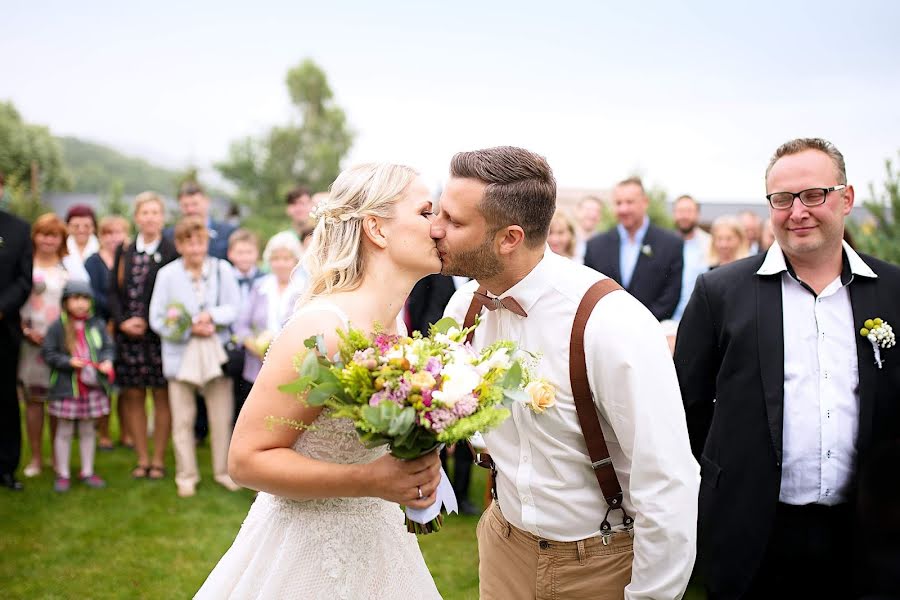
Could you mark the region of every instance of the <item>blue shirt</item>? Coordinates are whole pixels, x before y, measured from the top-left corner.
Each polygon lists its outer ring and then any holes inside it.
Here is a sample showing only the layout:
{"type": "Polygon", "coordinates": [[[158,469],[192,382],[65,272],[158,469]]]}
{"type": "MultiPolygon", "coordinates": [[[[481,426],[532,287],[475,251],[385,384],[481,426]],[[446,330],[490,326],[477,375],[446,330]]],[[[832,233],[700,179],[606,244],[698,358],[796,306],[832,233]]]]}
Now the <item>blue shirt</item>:
{"type": "Polygon", "coordinates": [[[709,234],[698,229],[692,238],[684,241],[683,254],[682,289],[679,302],[671,318],[676,321],[680,321],[687,303],[693,291],[697,277],[709,270],[709,252],[711,240],[709,234]]]}
{"type": "Polygon", "coordinates": [[[621,281],[620,282],[623,287],[627,289],[629,287],[641,250],[643,244],[643,240],[649,227],[649,218],[645,216],[642,224],[636,233],[632,242],[629,235],[623,224],[618,224],[617,229],[620,238],[619,259],[620,263],[619,265],[621,281]]]}

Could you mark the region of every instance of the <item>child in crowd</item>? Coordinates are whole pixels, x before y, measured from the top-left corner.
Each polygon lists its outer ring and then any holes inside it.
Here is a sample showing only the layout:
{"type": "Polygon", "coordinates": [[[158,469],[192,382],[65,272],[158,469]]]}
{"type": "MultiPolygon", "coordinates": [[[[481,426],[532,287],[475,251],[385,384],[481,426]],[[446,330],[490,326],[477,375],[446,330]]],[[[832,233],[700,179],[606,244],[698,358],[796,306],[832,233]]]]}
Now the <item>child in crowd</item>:
{"type": "Polygon", "coordinates": [[[62,309],[60,318],[51,325],[43,342],[42,355],[51,370],[49,413],[59,419],[54,442],[57,475],[54,488],[58,492],[67,492],[70,487],[70,456],[72,439],[77,421],[81,461],[80,480],[94,489],[105,487],[105,481],[94,473],[95,435],[95,419],[109,414],[110,408],[106,388],[113,373],[114,348],[107,331],[105,322],[92,315],[93,294],[89,283],[72,279],[65,286],[62,296],[62,309]]]}

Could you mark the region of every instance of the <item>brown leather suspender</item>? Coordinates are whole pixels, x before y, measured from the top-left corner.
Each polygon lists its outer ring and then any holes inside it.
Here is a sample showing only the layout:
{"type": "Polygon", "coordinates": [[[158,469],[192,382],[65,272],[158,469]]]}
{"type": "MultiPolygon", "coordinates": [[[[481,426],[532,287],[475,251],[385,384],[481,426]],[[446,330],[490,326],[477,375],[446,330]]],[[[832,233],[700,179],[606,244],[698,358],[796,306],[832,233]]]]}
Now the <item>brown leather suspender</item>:
{"type": "MultiPolygon", "coordinates": [[[[577,414],[593,469],[602,493],[608,505],[608,509],[601,525],[601,534],[607,543],[612,530],[607,518],[611,510],[622,509],[622,490],[611,461],[608,448],[602,432],[598,413],[594,404],[587,375],[587,368],[584,344],[584,335],[587,322],[596,304],[609,293],[623,288],[612,279],[603,279],[591,286],[583,297],[576,312],[571,332],[569,366],[570,382],[577,414]]],[[[481,307],[477,300],[473,299],[465,317],[464,328],[473,325],[481,307]]],[[[493,462],[486,453],[481,453],[477,461],[482,466],[494,469],[493,462]]],[[[629,530],[634,520],[623,509],[625,527],[629,530]]],[[[491,495],[497,500],[495,488],[491,495]]],[[[471,342],[473,333],[466,340],[471,342]]],[[[480,292],[484,293],[484,288],[479,288],[480,292]]]]}

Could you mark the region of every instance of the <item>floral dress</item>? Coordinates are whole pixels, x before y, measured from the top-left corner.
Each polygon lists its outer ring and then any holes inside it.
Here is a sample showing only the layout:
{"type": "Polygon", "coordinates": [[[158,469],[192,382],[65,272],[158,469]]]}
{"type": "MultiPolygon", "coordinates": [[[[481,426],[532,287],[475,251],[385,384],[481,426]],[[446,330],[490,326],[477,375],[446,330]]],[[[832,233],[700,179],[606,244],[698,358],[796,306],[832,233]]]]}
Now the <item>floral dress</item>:
{"type": "MultiPolygon", "coordinates": [[[[116,335],[116,376],[118,385],[125,387],[164,387],[168,384],[162,373],[161,342],[157,334],[148,328],[145,334],[139,338],[132,338],[119,331],[116,335]]],[[[148,320],[149,308],[144,300],[146,283],[151,272],[151,261],[157,260],[154,256],[141,252],[134,252],[125,280],[127,287],[125,294],[127,299],[123,307],[125,315],[135,315],[148,320]]]]}
{"type": "MultiPolygon", "coordinates": [[[[32,275],[33,285],[31,294],[20,312],[23,327],[35,330],[45,336],[49,328],[60,316],[62,293],[70,273],[60,264],[50,267],[34,266],[32,275]]],[[[29,396],[44,400],[49,390],[50,370],[41,356],[41,348],[26,339],[21,348],[18,378],[24,385],[29,396]]]]}

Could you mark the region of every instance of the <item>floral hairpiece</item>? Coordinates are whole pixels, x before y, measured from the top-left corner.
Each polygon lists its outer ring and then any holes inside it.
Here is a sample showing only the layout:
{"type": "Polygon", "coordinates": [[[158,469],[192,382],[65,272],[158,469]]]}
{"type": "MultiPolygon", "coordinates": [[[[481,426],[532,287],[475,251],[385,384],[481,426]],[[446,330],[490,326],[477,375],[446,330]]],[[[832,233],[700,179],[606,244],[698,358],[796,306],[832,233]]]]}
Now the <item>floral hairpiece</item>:
{"type": "Polygon", "coordinates": [[[334,225],[340,222],[345,222],[354,219],[358,219],[362,216],[357,212],[343,212],[339,209],[331,209],[324,203],[320,203],[311,210],[310,214],[317,222],[324,219],[325,223],[329,225],[334,225]]]}

